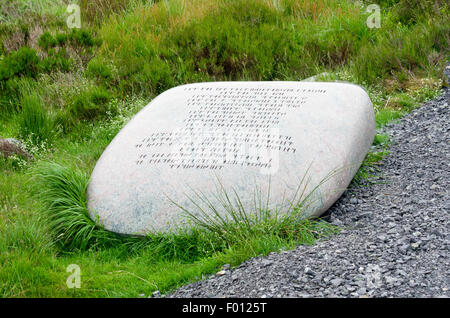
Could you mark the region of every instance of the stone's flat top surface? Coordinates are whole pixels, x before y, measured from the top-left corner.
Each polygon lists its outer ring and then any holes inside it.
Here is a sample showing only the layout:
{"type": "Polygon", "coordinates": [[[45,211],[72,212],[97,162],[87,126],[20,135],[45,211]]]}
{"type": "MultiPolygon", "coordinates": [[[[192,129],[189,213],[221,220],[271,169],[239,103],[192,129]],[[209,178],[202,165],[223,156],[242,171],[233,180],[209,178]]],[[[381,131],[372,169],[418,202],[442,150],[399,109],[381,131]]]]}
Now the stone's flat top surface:
{"type": "Polygon", "coordinates": [[[218,180],[228,193],[237,192],[244,205],[251,210],[256,192],[270,196],[271,208],[285,209],[297,191],[301,181],[307,172],[306,194],[335,169],[342,169],[317,190],[309,214],[319,215],[332,205],[348,185],[368,151],[374,136],[374,115],[371,103],[365,91],[360,86],[338,83],[280,82],[214,82],[183,85],[170,89],[157,97],[134,117],[118,134],[104,152],[93,171],[88,190],[88,207],[93,218],[98,218],[105,228],[118,233],[135,234],[173,230],[186,223],[184,213],[172,201],[195,213],[195,206],[191,201],[195,192],[205,194],[215,206],[221,206],[216,199],[218,180]]]}

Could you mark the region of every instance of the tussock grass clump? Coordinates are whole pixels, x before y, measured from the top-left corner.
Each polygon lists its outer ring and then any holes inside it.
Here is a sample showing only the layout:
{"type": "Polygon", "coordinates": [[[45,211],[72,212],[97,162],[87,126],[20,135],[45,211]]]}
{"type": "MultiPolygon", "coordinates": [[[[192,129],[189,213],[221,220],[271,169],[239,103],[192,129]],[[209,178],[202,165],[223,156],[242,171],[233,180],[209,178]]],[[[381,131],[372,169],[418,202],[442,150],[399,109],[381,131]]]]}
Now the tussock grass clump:
{"type": "Polygon", "coordinates": [[[118,239],[112,233],[98,228],[94,221],[91,220],[86,205],[86,191],[88,183],[88,176],[78,169],[66,167],[55,163],[46,163],[38,166],[35,170],[33,179],[35,186],[35,190],[39,198],[45,207],[45,215],[48,221],[48,225],[52,232],[54,240],[66,250],[79,249],[84,250],[89,246],[93,246],[107,242],[114,242],[118,239]]]}
{"type": "Polygon", "coordinates": [[[294,246],[298,244],[312,244],[317,238],[324,238],[337,231],[335,227],[319,219],[309,219],[308,214],[313,211],[316,203],[316,192],[321,186],[338,173],[340,169],[333,170],[318,184],[307,192],[309,182],[307,180],[309,169],[300,181],[296,191],[292,198],[287,198],[285,203],[289,203],[289,208],[283,207],[270,207],[271,202],[270,193],[270,180],[266,195],[256,185],[252,204],[243,205],[243,200],[235,189],[227,190],[218,178],[215,192],[209,195],[194,190],[194,196],[188,198],[195,206],[194,210],[189,210],[173,201],[183,212],[192,225],[198,227],[216,235],[229,247],[245,245],[251,246],[256,242],[277,242],[282,245],[294,246]]]}
{"type": "Polygon", "coordinates": [[[42,100],[38,94],[34,93],[33,94],[22,97],[21,108],[21,112],[18,117],[19,133],[22,139],[31,139],[32,143],[37,144],[44,142],[49,141],[54,137],[56,132],[53,120],[51,116],[47,111],[42,104],[42,100]]]}

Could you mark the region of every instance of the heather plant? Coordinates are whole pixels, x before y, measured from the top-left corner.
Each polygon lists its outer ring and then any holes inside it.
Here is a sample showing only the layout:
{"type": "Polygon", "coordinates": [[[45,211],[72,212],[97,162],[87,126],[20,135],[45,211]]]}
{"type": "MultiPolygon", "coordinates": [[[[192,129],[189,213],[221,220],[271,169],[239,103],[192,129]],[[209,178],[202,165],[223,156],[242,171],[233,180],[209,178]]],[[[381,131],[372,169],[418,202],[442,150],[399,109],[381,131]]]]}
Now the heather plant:
{"type": "Polygon", "coordinates": [[[0,85],[3,86],[6,81],[13,78],[22,76],[27,77],[34,77],[38,74],[38,70],[39,58],[34,50],[27,47],[24,47],[15,52],[12,52],[5,57],[0,62],[0,85]]]}
{"type": "Polygon", "coordinates": [[[114,109],[109,108],[108,104],[112,97],[110,92],[104,88],[100,86],[93,86],[84,91],[79,95],[75,97],[71,106],[70,107],[70,113],[74,118],[84,120],[92,120],[102,116],[106,115],[107,111],[114,111],[114,109]]]}

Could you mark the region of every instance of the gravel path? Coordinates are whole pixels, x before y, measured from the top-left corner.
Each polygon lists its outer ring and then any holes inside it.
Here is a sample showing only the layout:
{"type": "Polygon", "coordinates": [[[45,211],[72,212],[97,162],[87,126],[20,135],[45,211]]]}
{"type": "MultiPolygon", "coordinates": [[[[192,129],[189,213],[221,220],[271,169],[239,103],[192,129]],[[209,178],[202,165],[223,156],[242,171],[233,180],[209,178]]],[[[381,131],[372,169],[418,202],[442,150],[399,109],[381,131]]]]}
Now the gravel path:
{"type": "Polygon", "coordinates": [[[379,175],[382,182],[371,185],[347,190],[329,211],[326,216],[330,222],[345,228],[341,233],[326,241],[322,241],[312,246],[300,246],[293,250],[251,259],[232,270],[227,269],[225,274],[182,287],[167,297],[450,297],[450,197],[449,193],[450,167],[450,90],[446,89],[441,96],[402,118],[400,122],[387,125],[383,130],[391,135],[390,155],[385,158],[379,175]]]}

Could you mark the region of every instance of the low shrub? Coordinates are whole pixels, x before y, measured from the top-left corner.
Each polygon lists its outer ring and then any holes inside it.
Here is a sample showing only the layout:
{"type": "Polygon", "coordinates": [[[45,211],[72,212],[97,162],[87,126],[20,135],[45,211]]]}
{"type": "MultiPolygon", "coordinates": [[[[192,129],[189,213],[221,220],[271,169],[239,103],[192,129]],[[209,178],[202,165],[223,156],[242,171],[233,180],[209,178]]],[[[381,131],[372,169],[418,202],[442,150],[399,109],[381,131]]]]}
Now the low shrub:
{"type": "Polygon", "coordinates": [[[83,29],[73,29],[69,32],[65,33],[59,33],[53,36],[48,32],[43,33],[38,40],[38,45],[47,53],[48,57],[43,60],[43,71],[49,72],[54,69],[59,69],[63,71],[68,71],[69,67],[69,55],[67,52],[68,47],[72,51],[76,53],[76,55],[81,61],[84,66],[90,61],[94,54],[94,48],[100,46],[101,40],[93,36],[91,31],[83,29]]]}
{"type": "Polygon", "coordinates": [[[109,111],[115,111],[108,106],[108,102],[111,100],[112,96],[110,92],[104,88],[99,86],[93,86],[82,92],[74,98],[69,110],[72,117],[76,119],[83,120],[91,120],[95,119],[104,115],[109,111]]]}
{"type": "Polygon", "coordinates": [[[71,61],[68,57],[65,49],[62,48],[57,51],[53,49],[49,50],[48,56],[41,61],[40,66],[41,71],[47,73],[58,70],[59,71],[68,72],[70,71],[71,61]]]}
{"type": "Polygon", "coordinates": [[[58,33],[55,37],[55,39],[58,45],[61,46],[65,45],[67,43],[68,39],[68,35],[64,33],[58,33]]]}
{"type": "Polygon", "coordinates": [[[450,38],[449,34],[448,19],[435,18],[436,19],[411,26],[408,28],[402,25],[389,26],[389,30],[382,30],[376,37],[373,42],[362,47],[352,60],[350,64],[353,73],[357,77],[358,81],[371,85],[378,83],[382,79],[387,79],[391,78],[397,81],[401,84],[409,80],[412,74],[419,76],[423,76],[428,73],[435,76],[439,76],[438,73],[442,69],[445,62],[445,57],[449,52],[450,38]],[[432,58],[436,50],[442,53],[432,58]]]}
{"type": "Polygon", "coordinates": [[[20,108],[20,99],[22,96],[22,89],[23,85],[30,85],[37,78],[39,74],[48,73],[55,71],[60,71],[67,72],[70,70],[71,62],[68,58],[64,48],[57,49],[51,48],[49,43],[53,41],[49,40],[50,34],[44,35],[39,39],[43,39],[40,44],[48,48],[47,57],[40,59],[35,50],[27,47],[21,47],[18,51],[14,51],[9,54],[2,60],[0,60],[0,116],[6,116],[10,115],[20,108]]]}
{"type": "MultiPolygon", "coordinates": [[[[401,0],[393,6],[393,12],[395,16],[395,21],[407,25],[417,24],[425,21],[429,19],[434,16],[437,16],[445,14],[445,10],[441,11],[441,8],[445,8],[449,4],[444,0],[401,0]]],[[[447,13],[448,16],[448,10],[447,13]]]]}
{"type": "Polygon", "coordinates": [[[27,47],[21,47],[18,51],[12,52],[6,56],[3,60],[0,61],[0,85],[3,85],[4,82],[14,77],[22,76],[35,78],[38,73],[40,60],[37,55],[35,50],[27,47]]]}
{"type": "Polygon", "coordinates": [[[51,48],[55,47],[58,43],[58,41],[47,31],[43,33],[38,40],[38,45],[42,48],[47,51],[51,48]]]}

